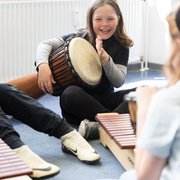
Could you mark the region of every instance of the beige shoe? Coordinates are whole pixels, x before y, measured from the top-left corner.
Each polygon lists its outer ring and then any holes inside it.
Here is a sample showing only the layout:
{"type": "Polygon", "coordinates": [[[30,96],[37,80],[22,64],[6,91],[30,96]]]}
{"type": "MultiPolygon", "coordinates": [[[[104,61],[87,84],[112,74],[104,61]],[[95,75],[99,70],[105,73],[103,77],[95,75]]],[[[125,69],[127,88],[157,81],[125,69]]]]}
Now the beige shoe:
{"type": "Polygon", "coordinates": [[[40,157],[31,150],[28,146],[24,145],[19,148],[13,150],[16,152],[16,153],[27,165],[29,167],[33,170],[33,174],[30,176],[33,178],[39,179],[40,178],[46,178],[51,177],[59,173],[60,172],[60,168],[54,165],[47,162],[40,157]]]}
{"type": "Polygon", "coordinates": [[[84,138],[75,130],[71,132],[61,137],[60,139],[62,142],[62,148],[63,152],[69,153],[74,155],[78,157],[78,159],[86,163],[92,164],[100,160],[100,156],[84,138]]]}

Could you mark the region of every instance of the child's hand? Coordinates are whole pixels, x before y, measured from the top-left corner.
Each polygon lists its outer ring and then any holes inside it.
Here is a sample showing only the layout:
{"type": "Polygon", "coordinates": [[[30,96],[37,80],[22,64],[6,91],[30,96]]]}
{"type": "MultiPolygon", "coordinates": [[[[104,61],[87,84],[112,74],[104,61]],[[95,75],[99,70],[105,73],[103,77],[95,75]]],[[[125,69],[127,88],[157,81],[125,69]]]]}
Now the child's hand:
{"type": "Polygon", "coordinates": [[[43,92],[51,94],[53,93],[53,89],[52,84],[56,83],[55,82],[53,78],[51,70],[48,64],[40,64],[38,68],[39,68],[38,75],[38,84],[40,88],[43,92]]]}
{"type": "Polygon", "coordinates": [[[156,88],[158,87],[151,86],[153,87],[143,86],[142,87],[138,87],[136,90],[137,105],[140,110],[144,109],[143,110],[144,112],[148,110],[145,109],[148,109],[149,104],[153,95],[154,94],[156,93],[158,89],[156,88]]]}
{"type": "Polygon", "coordinates": [[[146,119],[148,110],[149,109],[149,105],[153,95],[158,91],[158,88],[157,88],[153,86],[153,87],[144,86],[142,87],[138,87],[136,90],[137,107],[137,136],[139,136],[140,135],[146,119]]]}
{"type": "Polygon", "coordinates": [[[99,36],[97,36],[96,41],[96,46],[97,52],[102,64],[107,64],[109,61],[109,56],[105,50],[104,50],[102,42],[102,38],[99,36]]]}

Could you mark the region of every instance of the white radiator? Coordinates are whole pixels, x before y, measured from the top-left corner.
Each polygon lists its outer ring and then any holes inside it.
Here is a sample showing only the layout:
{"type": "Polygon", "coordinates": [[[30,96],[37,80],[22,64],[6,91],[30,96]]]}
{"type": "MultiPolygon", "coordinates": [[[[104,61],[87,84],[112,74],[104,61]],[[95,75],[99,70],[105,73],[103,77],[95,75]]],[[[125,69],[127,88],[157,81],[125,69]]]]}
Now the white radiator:
{"type": "MultiPolygon", "coordinates": [[[[35,71],[34,64],[36,54],[36,50],[38,43],[46,39],[65,34],[73,31],[77,28],[85,26],[87,8],[91,0],[46,0],[42,1],[20,0],[15,1],[9,0],[4,1],[0,1],[0,23],[1,21],[0,36],[0,82],[5,82],[13,79],[23,75],[31,73],[35,71]]],[[[141,19],[142,15],[138,7],[141,8],[141,0],[120,0],[120,6],[123,12],[124,18],[127,28],[129,34],[132,38],[134,40],[135,44],[131,50],[130,57],[130,61],[136,60],[141,57],[141,49],[140,49],[142,33],[142,23],[141,19]]]]}
{"type": "Polygon", "coordinates": [[[172,10],[173,10],[179,6],[180,5],[180,1],[178,0],[172,0],[171,4],[172,2],[172,10]]]}
{"type": "Polygon", "coordinates": [[[130,56],[129,60],[130,62],[134,61],[138,61],[142,58],[144,49],[143,48],[144,39],[143,39],[145,31],[142,30],[145,29],[145,26],[143,25],[144,19],[143,20],[144,15],[144,6],[146,5],[145,1],[139,0],[119,0],[120,8],[122,12],[126,29],[128,33],[132,39],[134,43],[133,47],[130,50],[130,56]]]}

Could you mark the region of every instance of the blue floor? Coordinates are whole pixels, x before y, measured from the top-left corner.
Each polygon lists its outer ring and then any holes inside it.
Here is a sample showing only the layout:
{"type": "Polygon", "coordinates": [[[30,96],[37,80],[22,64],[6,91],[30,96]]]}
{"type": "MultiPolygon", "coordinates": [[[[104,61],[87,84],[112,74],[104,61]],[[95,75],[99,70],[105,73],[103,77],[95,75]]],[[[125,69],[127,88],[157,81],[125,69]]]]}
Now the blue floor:
{"type": "MultiPolygon", "coordinates": [[[[53,177],[48,180],[117,180],[124,170],[119,162],[108,149],[101,145],[99,140],[93,140],[88,142],[101,154],[101,159],[99,163],[95,165],[88,165],[81,162],[75,157],[67,154],[64,154],[61,149],[61,145],[60,140],[48,136],[42,133],[37,132],[25,125],[15,120],[13,123],[15,124],[15,128],[20,134],[24,142],[38,154],[47,161],[55,164],[61,168],[61,173],[53,177]]],[[[160,71],[152,70],[147,71],[140,71],[128,72],[126,83],[131,83],[144,80],[152,80],[163,79],[163,76],[160,71]]],[[[46,95],[38,99],[43,105],[59,114],[61,114],[58,97],[50,96],[51,95],[46,95]]]]}
{"type": "MultiPolygon", "coordinates": [[[[27,126],[16,120],[14,120],[15,128],[20,134],[23,140],[27,145],[44,159],[60,167],[62,172],[54,177],[47,179],[52,180],[97,180],[110,179],[117,180],[121,173],[124,171],[121,165],[108,149],[101,145],[99,140],[93,140],[88,142],[101,154],[101,159],[99,163],[95,165],[88,165],[81,162],[75,157],[71,155],[63,153],[61,149],[61,145],[60,140],[54,138],[42,133],[37,132],[27,126]]],[[[38,100],[47,107],[58,113],[60,113],[58,102],[58,99],[59,98],[47,95],[38,100]]]]}
{"type": "Polygon", "coordinates": [[[138,81],[149,80],[160,80],[164,79],[164,77],[163,73],[159,70],[155,70],[149,69],[151,70],[143,71],[136,71],[128,72],[127,77],[125,83],[129,83],[138,81]]]}

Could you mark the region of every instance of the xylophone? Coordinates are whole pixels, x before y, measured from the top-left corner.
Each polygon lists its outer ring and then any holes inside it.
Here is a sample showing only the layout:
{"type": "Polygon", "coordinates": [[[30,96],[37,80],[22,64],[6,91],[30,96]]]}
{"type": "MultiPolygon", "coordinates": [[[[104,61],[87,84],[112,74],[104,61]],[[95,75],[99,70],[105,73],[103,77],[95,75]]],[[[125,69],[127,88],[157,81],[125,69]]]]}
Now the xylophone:
{"type": "Polygon", "coordinates": [[[100,126],[100,141],[104,146],[109,148],[114,155],[120,162],[123,167],[127,170],[133,169],[134,167],[134,150],[136,142],[136,138],[135,131],[131,123],[131,119],[129,114],[108,113],[100,113],[96,115],[96,120],[99,122],[100,126]]]}
{"type": "Polygon", "coordinates": [[[16,154],[1,138],[0,141],[0,180],[5,179],[24,179],[22,180],[30,179],[32,179],[27,176],[32,174],[32,169],[27,166],[16,154]],[[12,178],[15,177],[17,178],[12,178]]]}

